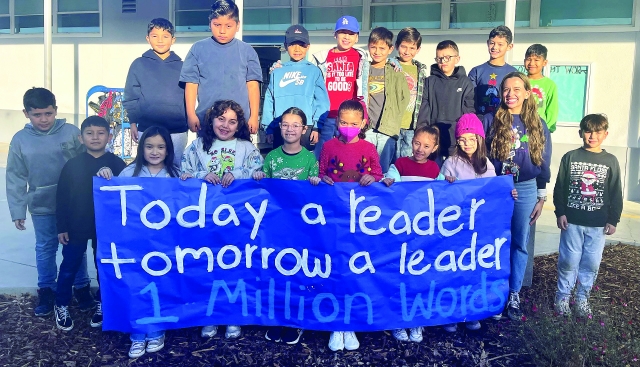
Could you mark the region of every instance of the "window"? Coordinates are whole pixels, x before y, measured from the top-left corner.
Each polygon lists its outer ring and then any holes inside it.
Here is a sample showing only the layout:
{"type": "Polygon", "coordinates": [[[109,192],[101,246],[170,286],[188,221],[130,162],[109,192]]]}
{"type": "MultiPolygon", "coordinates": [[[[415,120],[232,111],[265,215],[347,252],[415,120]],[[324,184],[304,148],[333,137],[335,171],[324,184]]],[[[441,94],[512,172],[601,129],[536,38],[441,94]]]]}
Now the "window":
{"type": "Polygon", "coordinates": [[[57,0],[57,33],[100,33],[100,5],[99,0],[57,0]]]}
{"type": "MultiPolygon", "coordinates": [[[[450,19],[450,28],[454,29],[467,28],[492,28],[504,24],[505,16],[505,0],[451,0],[450,19]]],[[[518,0],[516,4],[516,18],[515,27],[530,27],[530,0],[518,0]]]]}
{"type": "Polygon", "coordinates": [[[208,18],[210,12],[212,0],[175,0],[175,14],[174,25],[177,32],[209,32],[210,30],[208,18]]]}
{"type": "Polygon", "coordinates": [[[576,0],[568,1],[546,0],[541,0],[540,7],[540,27],[569,26],[617,25],[632,25],[633,9],[633,0],[576,0]]]}
{"type": "MultiPolygon", "coordinates": [[[[101,33],[101,6],[102,0],[49,0],[52,2],[53,34],[70,33],[101,33]]],[[[44,30],[44,2],[40,0],[0,0],[0,34],[41,34],[44,30]]]]}
{"type": "Polygon", "coordinates": [[[413,27],[423,29],[437,29],[441,28],[441,5],[440,0],[433,1],[413,0],[371,0],[370,21],[370,27],[373,28],[381,26],[390,29],[401,29],[407,27],[413,27]]]}
{"type": "Polygon", "coordinates": [[[333,31],[335,28],[335,23],[341,16],[350,15],[356,18],[362,27],[363,0],[300,0],[299,21],[308,31],[319,30],[329,30],[333,31]]]}
{"type": "Polygon", "coordinates": [[[285,30],[292,24],[291,0],[244,0],[243,25],[243,30],[248,31],[275,30],[285,30]]]}

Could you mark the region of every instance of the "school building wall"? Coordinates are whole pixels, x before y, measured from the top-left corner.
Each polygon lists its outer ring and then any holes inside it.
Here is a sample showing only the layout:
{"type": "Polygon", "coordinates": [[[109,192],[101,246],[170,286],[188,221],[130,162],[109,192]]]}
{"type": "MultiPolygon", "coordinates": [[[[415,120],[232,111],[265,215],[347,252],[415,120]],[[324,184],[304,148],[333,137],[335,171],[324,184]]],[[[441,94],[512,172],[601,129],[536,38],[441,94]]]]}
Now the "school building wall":
{"type": "MultiPolygon", "coordinates": [[[[634,28],[628,31],[602,32],[595,27],[586,27],[587,31],[571,33],[532,33],[516,29],[512,64],[522,63],[526,48],[533,43],[541,43],[549,47],[549,61],[560,63],[590,63],[592,72],[587,109],[588,113],[606,113],[610,122],[609,136],[604,144],[606,149],[617,156],[622,169],[625,199],[640,201],[640,130],[640,32],[634,28]]],[[[170,17],[170,0],[137,1],[137,13],[123,14],[119,6],[102,6],[102,34],[90,37],[53,37],[53,91],[57,97],[59,116],[77,125],[84,119],[86,93],[92,86],[123,87],[130,63],[149,48],[145,40],[147,22],[154,17],[170,17]]],[[[27,122],[22,113],[22,97],[27,88],[43,85],[44,76],[42,35],[0,36],[0,48],[4,54],[0,61],[0,142],[9,142],[12,136],[27,122]]],[[[435,54],[435,46],[440,40],[453,39],[460,47],[461,63],[467,71],[488,59],[486,41],[489,30],[470,30],[463,33],[458,30],[454,32],[425,32],[418,60],[431,65],[435,54]]],[[[577,124],[569,126],[559,126],[553,135],[552,189],[560,159],[564,153],[581,145],[577,124]]],[[[193,42],[209,36],[205,33],[185,37],[178,34],[176,43],[172,49],[184,59],[193,42]]],[[[323,36],[312,35],[310,53],[335,46],[335,40],[327,33],[323,36]]],[[[272,32],[261,46],[277,46],[272,32]]],[[[368,33],[362,33],[357,46],[366,47],[368,33]]],[[[245,38],[260,39],[260,32],[245,32],[245,38]]]]}

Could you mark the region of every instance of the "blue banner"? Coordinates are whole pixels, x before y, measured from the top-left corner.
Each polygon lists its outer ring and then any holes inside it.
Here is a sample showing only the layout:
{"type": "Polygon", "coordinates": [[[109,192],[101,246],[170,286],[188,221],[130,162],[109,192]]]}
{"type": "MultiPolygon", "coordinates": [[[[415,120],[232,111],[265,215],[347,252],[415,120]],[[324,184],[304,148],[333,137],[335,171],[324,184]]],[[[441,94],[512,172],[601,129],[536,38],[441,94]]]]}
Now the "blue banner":
{"type": "Polygon", "coordinates": [[[94,195],[98,240],[97,254],[104,315],[103,329],[142,332],[207,325],[281,325],[313,330],[341,330],[368,331],[444,324],[458,321],[483,319],[502,310],[508,294],[510,225],[513,208],[512,178],[502,177],[448,183],[443,181],[397,183],[387,188],[382,182],[363,187],[353,183],[313,186],[307,182],[276,180],[236,180],[227,189],[195,179],[133,178],[94,179],[94,195]]]}

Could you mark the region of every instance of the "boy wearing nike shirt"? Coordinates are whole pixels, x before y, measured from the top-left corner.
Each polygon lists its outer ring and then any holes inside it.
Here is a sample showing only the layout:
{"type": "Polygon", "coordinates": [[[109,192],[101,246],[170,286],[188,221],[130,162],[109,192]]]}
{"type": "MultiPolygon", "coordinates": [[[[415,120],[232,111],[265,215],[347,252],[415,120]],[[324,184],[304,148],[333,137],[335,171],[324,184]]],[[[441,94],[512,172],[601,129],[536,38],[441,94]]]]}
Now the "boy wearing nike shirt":
{"type": "Polygon", "coordinates": [[[331,49],[320,52],[313,55],[313,62],[319,67],[323,74],[330,102],[329,114],[323,124],[319,125],[319,139],[314,151],[318,160],[324,143],[337,135],[337,129],[336,120],[338,108],[343,101],[360,98],[364,100],[368,95],[368,78],[369,68],[367,51],[353,46],[358,42],[359,30],[359,24],[354,16],[341,16],[336,23],[334,36],[337,41],[337,46],[331,49]]]}
{"type": "Polygon", "coordinates": [[[290,61],[285,63],[279,68],[275,68],[271,74],[268,88],[265,94],[261,123],[267,134],[267,141],[273,144],[274,149],[284,144],[279,125],[283,112],[291,107],[298,107],[309,117],[308,126],[301,142],[308,150],[312,150],[311,146],[318,142],[318,127],[322,125],[329,111],[330,104],[323,75],[318,67],[305,59],[310,44],[307,30],[300,25],[293,25],[286,30],[284,43],[290,57],[290,61]]]}

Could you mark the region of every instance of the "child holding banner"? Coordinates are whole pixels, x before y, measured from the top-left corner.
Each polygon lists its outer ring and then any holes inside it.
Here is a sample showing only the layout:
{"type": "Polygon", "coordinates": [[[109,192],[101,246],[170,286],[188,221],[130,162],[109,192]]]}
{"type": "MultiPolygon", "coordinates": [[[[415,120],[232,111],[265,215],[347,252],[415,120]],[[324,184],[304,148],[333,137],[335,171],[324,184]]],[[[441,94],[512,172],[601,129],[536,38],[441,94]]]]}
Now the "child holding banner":
{"type": "MultiPolygon", "coordinates": [[[[319,175],[323,182],[332,185],[336,182],[357,182],[362,186],[367,186],[383,177],[378,155],[374,145],[364,139],[366,123],[363,102],[355,100],[346,100],[340,104],[338,111],[338,129],[340,136],[327,141],[323,146],[320,157],[320,166],[319,175]]],[[[354,331],[336,331],[331,333],[329,344],[329,348],[333,351],[345,349],[354,351],[360,347],[354,331]]]]}
{"type": "MultiPolygon", "coordinates": [[[[223,188],[229,187],[235,178],[242,179],[250,179],[254,172],[262,168],[263,160],[259,150],[250,142],[249,126],[246,120],[242,107],[234,101],[228,100],[218,100],[206,111],[199,137],[188,146],[182,158],[181,168],[182,174],[180,179],[195,178],[202,179],[215,185],[221,184],[223,188]]],[[[225,337],[231,339],[240,337],[241,331],[240,326],[230,325],[226,329],[225,337]]],[[[201,336],[208,338],[217,335],[217,326],[210,325],[202,327],[201,336]]]]}
{"type": "Polygon", "coordinates": [[[412,140],[412,157],[399,157],[395,163],[391,165],[382,182],[389,186],[396,181],[408,181],[439,180],[443,180],[445,177],[440,175],[440,170],[434,159],[438,156],[437,155],[439,144],[439,129],[435,126],[422,126],[415,130],[412,140]]]}
{"type": "MultiPolygon", "coordinates": [[[[179,169],[174,163],[174,149],[171,135],[168,130],[163,127],[155,126],[147,127],[139,140],[136,159],[119,174],[119,177],[179,177],[179,169]]],[[[130,358],[139,358],[147,352],[151,353],[159,351],[164,347],[165,335],[164,330],[159,330],[147,334],[141,333],[132,333],[130,336],[132,343],[128,354],[130,358]]]]}
{"type": "Polygon", "coordinates": [[[514,321],[520,321],[522,317],[520,306],[519,292],[521,288],[528,259],[527,245],[531,226],[539,217],[546,198],[546,184],[550,181],[551,139],[547,125],[539,116],[529,80],[523,73],[511,72],[505,76],[501,84],[502,99],[499,108],[495,113],[484,115],[484,129],[488,132],[487,146],[490,158],[496,170],[497,175],[512,175],[518,192],[518,199],[515,203],[511,227],[512,236],[511,247],[511,273],[509,283],[510,291],[506,309],[508,317],[514,321]]]}
{"type": "MultiPolygon", "coordinates": [[[[313,153],[303,147],[301,141],[309,128],[307,124],[307,118],[304,112],[296,107],[291,107],[283,112],[279,128],[284,144],[273,150],[266,157],[262,171],[255,171],[252,176],[256,181],[265,178],[275,178],[289,180],[307,180],[314,186],[319,184],[320,180],[318,176],[318,163],[313,153]]],[[[265,339],[277,342],[281,341],[287,344],[297,344],[304,330],[276,326],[268,329],[265,335],[265,339]]]]}

